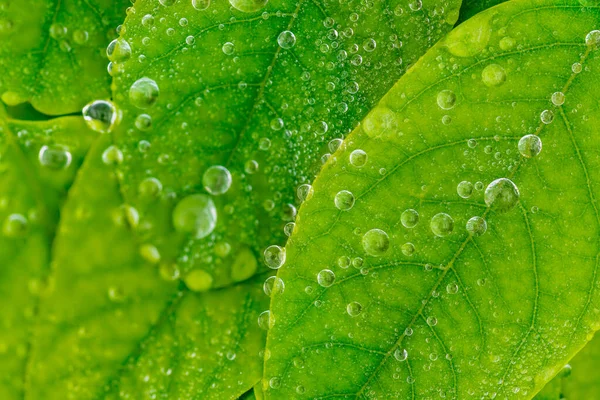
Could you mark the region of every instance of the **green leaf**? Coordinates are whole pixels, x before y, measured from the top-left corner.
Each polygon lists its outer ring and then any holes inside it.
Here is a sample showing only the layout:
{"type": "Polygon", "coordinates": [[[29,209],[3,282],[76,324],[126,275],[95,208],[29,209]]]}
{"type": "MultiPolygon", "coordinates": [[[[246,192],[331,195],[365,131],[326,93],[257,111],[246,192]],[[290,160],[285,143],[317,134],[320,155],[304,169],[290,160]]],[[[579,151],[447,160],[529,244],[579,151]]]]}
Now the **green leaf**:
{"type": "MultiPolygon", "coordinates": [[[[125,24],[122,38],[132,48],[132,56],[114,76],[114,100],[124,115],[114,137],[125,158],[120,166],[123,193],[128,202],[152,219],[168,221],[175,206],[187,196],[208,193],[204,178],[210,166],[222,166],[221,174],[226,181],[231,174],[231,187],[224,194],[211,196],[217,216],[216,229],[206,223],[204,227],[165,224],[146,233],[147,241],[156,245],[163,259],[177,260],[184,278],[191,271],[202,271],[212,282],[204,288],[225,286],[247,278],[263,267],[262,253],[268,245],[285,243],[284,226],[295,218],[297,203],[295,188],[311,181],[327,155],[350,130],[419,56],[449,29],[456,19],[459,4],[458,0],[440,0],[410,7],[406,1],[377,2],[297,1],[272,0],[252,12],[239,12],[246,7],[235,1],[207,2],[178,1],[169,6],[157,6],[155,1],[137,1],[125,24]],[[157,178],[170,201],[144,208],[144,180],[157,178]]],[[[201,201],[196,197],[182,202],[181,210],[190,210],[189,201],[201,201]]],[[[207,211],[214,211],[204,196],[207,211]]]]}
{"type": "Polygon", "coordinates": [[[115,27],[124,20],[126,7],[131,4],[129,0],[20,0],[3,3],[0,13],[0,65],[3,71],[0,80],[0,93],[5,104],[14,105],[28,101],[37,109],[47,114],[57,115],[80,111],[88,101],[101,97],[109,97],[110,76],[106,72],[107,62],[105,52],[107,43],[116,36],[115,27]]]}
{"type": "Polygon", "coordinates": [[[509,2],[489,10],[464,23],[433,48],[390,91],[330,159],[314,183],[314,195],[300,209],[295,232],[287,244],[287,261],[277,274],[285,284],[285,291],[273,297],[271,307],[273,326],[268,335],[264,380],[267,398],[291,398],[302,392],[306,397],[413,398],[533,397],[600,328],[598,260],[600,216],[596,199],[600,196],[597,129],[600,117],[596,93],[600,90],[598,32],[600,12],[597,7],[584,8],[576,1],[529,0],[509,2]],[[356,162],[360,150],[368,157],[366,164],[356,162]],[[537,137],[544,143],[541,153],[537,154],[537,137]],[[495,181],[504,177],[515,183],[520,193],[507,181],[495,181]]]}
{"type": "Polygon", "coordinates": [[[51,247],[59,214],[59,208],[90,145],[96,134],[88,129],[81,118],[67,117],[41,122],[18,121],[7,119],[3,112],[0,118],[0,249],[0,296],[3,300],[0,336],[0,372],[3,378],[0,382],[0,398],[6,399],[21,398],[25,390],[24,383],[27,378],[27,367],[31,346],[31,334],[39,309],[39,295],[44,290],[51,254],[51,247]]]}
{"type": "Polygon", "coordinates": [[[600,383],[598,365],[600,358],[600,336],[596,335],[569,363],[572,369],[572,373],[567,377],[563,378],[562,389],[563,395],[568,399],[592,399],[600,397],[600,383]]]}

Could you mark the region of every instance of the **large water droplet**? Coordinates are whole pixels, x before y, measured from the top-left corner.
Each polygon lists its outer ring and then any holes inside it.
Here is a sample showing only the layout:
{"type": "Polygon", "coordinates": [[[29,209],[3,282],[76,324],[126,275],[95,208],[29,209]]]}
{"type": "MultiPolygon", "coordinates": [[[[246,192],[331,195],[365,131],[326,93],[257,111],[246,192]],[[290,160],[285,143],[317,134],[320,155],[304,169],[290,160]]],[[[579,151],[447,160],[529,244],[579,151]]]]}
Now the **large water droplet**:
{"type": "Polygon", "coordinates": [[[275,269],[279,269],[285,263],[286,257],[286,249],[276,245],[270,245],[264,252],[264,257],[266,265],[270,268],[275,269]]]}
{"type": "Polygon", "coordinates": [[[409,228],[413,228],[418,224],[419,218],[419,214],[416,210],[412,209],[406,209],[401,215],[401,222],[404,227],[409,228]]]}
{"type": "Polygon", "coordinates": [[[493,210],[502,213],[509,211],[518,203],[520,195],[518,188],[510,179],[504,178],[495,180],[489,184],[485,191],[484,196],[485,203],[493,210]]]}
{"type": "Polygon", "coordinates": [[[485,67],[482,72],[482,80],[485,85],[489,87],[499,86],[505,82],[506,78],[506,74],[504,70],[500,65],[496,64],[490,64],[485,67]]]}
{"type": "Polygon", "coordinates": [[[431,219],[430,226],[431,229],[434,234],[439,237],[443,237],[447,236],[451,234],[454,228],[454,221],[451,216],[445,213],[438,213],[431,219]]]}
{"type": "Polygon", "coordinates": [[[478,216],[474,216],[467,221],[466,225],[466,229],[471,235],[476,236],[481,236],[486,232],[487,228],[487,222],[483,218],[478,216]]]}
{"type": "Polygon", "coordinates": [[[437,103],[440,108],[446,110],[452,109],[455,105],[456,101],[456,96],[454,92],[450,90],[443,90],[438,93],[437,98],[437,103]]]}
{"type": "Polygon", "coordinates": [[[468,181],[461,181],[457,186],[457,194],[462,198],[466,199],[470,197],[471,197],[472,193],[473,193],[474,187],[472,183],[468,181]]]}
{"type": "Polygon", "coordinates": [[[332,286],[335,281],[335,276],[334,272],[328,269],[325,269],[320,271],[317,275],[317,281],[321,287],[328,287],[332,286]]]}
{"type": "Polygon", "coordinates": [[[554,112],[550,110],[543,110],[540,115],[540,119],[542,123],[547,124],[549,124],[553,122],[554,118],[554,112]]]}
{"type": "Polygon", "coordinates": [[[351,192],[346,190],[342,190],[335,195],[334,201],[336,208],[342,211],[346,211],[350,210],[353,206],[355,202],[355,197],[351,192]]]}
{"type": "Polygon", "coordinates": [[[279,294],[284,292],[285,285],[283,280],[276,276],[271,276],[264,281],[263,288],[264,292],[267,296],[271,296],[274,294],[279,294]]]}
{"type": "Polygon", "coordinates": [[[217,215],[215,206],[212,200],[208,195],[202,194],[195,194],[183,198],[176,206],[172,215],[172,219],[175,229],[179,232],[192,234],[195,238],[200,239],[205,237],[212,233],[217,223],[217,215]]]}
{"type": "Polygon", "coordinates": [[[518,145],[518,149],[521,155],[525,157],[530,158],[537,156],[541,152],[542,148],[542,143],[541,139],[537,136],[532,134],[529,134],[522,137],[519,141],[518,145]]]}
{"type": "Polygon", "coordinates": [[[129,99],[134,106],[141,109],[147,109],[156,103],[159,95],[159,87],[155,81],[147,77],[143,77],[134,82],[130,88],[129,93],[129,99]]]}
{"type": "Polygon", "coordinates": [[[231,185],[232,181],[232,177],[228,169],[222,166],[210,166],[205,172],[203,176],[202,182],[204,187],[210,194],[214,195],[218,195],[226,193],[229,189],[231,185]]]}
{"type": "Polygon", "coordinates": [[[287,30],[280,33],[277,39],[277,41],[280,47],[284,49],[289,49],[293,47],[296,43],[296,38],[293,32],[287,30]]]}
{"type": "Polygon", "coordinates": [[[128,60],[131,56],[131,48],[129,44],[124,38],[118,38],[109,43],[106,52],[109,60],[113,62],[124,62],[128,60]]]}
{"type": "Polygon", "coordinates": [[[394,358],[399,361],[404,361],[407,359],[408,355],[408,351],[405,349],[396,348],[394,352],[394,358]]]}
{"type": "Polygon", "coordinates": [[[352,317],[355,317],[361,314],[363,308],[361,304],[358,302],[354,301],[347,304],[346,310],[348,314],[352,317]]]}
{"type": "Polygon", "coordinates": [[[354,166],[355,167],[359,168],[365,165],[368,159],[367,153],[364,151],[360,149],[355,149],[357,150],[352,151],[349,157],[350,164],[354,166]]]}
{"type": "Polygon", "coordinates": [[[103,100],[97,100],[88,104],[83,108],[82,112],[84,119],[89,127],[93,130],[100,133],[107,133],[112,131],[118,120],[118,113],[116,108],[111,102],[103,100]]]}
{"type": "Polygon", "coordinates": [[[586,45],[594,48],[594,49],[598,48],[598,46],[600,43],[600,30],[592,30],[586,35],[585,40],[586,45]]]}
{"type": "Polygon", "coordinates": [[[386,232],[380,229],[372,229],[365,233],[362,239],[362,245],[366,253],[373,256],[381,256],[385,254],[388,250],[390,245],[389,238],[386,232]]]}

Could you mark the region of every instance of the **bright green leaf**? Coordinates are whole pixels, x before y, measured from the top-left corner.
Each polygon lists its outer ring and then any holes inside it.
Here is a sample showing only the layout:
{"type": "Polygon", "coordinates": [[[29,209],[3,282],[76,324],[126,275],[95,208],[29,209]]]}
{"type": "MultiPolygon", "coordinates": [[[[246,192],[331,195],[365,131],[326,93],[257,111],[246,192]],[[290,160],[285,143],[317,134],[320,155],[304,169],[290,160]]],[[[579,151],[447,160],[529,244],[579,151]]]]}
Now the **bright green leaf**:
{"type": "Polygon", "coordinates": [[[391,398],[532,398],[600,328],[600,315],[598,266],[600,215],[596,199],[600,196],[600,184],[597,129],[600,119],[596,93],[600,90],[599,32],[587,33],[600,27],[600,10],[596,7],[583,8],[577,1],[530,0],[509,2],[485,12],[464,23],[433,48],[392,89],[332,157],[314,183],[314,195],[300,210],[295,231],[287,245],[287,261],[277,275],[285,282],[285,292],[273,296],[271,311],[274,324],[268,335],[264,383],[268,398],[291,398],[302,392],[306,397],[391,398]],[[343,190],[353,193],[353,207],[336,207],[336,199],[343,190]],[[350,161],[359,149],[369,157],[361,168],[350,161]]]}
{"type": "Polygon", "coordinates": [[[600,361],[600,336],[596,335],[569,363],[572,369],[570,376],[564,378],[562,385],[562,394],[568,399],[594,399],[600,397],[600,372],[598,368],[600,361]]]}
{"type": "Polygon", "coordinates": [[[447,31],[457,19],[458,0],[441,0],[422,4],[412,3],[413,11],[405,1],[377,2],[330,2],[271,0],[255,12],[241,12],[226,1],[201,2],[194,7],[190,1],[179,1],[169,6],[158,6],[156,1],[138,0],[127,20],[122,38],[132,48],[132,56],[116,74],[113,86],[115,103],[123,113],[122,123],[115,132],[116,144],[124,153],[122,189],[128,202],[153,219],[168,220],[179,201],[181,214],[175,208],[175,230],[164,224],[147,232],[148,241],[155,244],[164,258],[178,262],[184,278],[190,273],[203,273],[211,283],[201,289],[224,286],[246,279],[264,266],[261,253],[269,244],[281,244],[285,241],[284,226],[295,218],[297,204],[296,188],[311,181],[326,157],[374,104],[421,54],[447,31]],[[144,208],[144,182],[151,178],[160,181],[163,195],[170,201],[144,208]],[[206,210],[196,226],[180,222],[193,203],[196,210],[206,210]],[[206,175],[210,166],[221,166],[221,180],[206,175]],[[227,170],[231,175],[231,187],[227,190],[227,170]],[[213,202],[217,220],[215,228],[212,206],[213,202]],[[208,200],[207,193],[216,193],[208,200]]]}
{"type": "Polygon", "coordinates": [[[106,70],[107,60],[105,54],[106,44],[117,35],[115,28],[124,20],[126,7],[131,4],[129,0],[20,0],[2,2],[0,10],[0,65],[3,72],[0,78],[0,93],[5,104],[13,105],[29,101],[39,110],[47,114],[66,114],[80,111],[87,102],[99,97],[109,97],[110,77],[106,70]]]}

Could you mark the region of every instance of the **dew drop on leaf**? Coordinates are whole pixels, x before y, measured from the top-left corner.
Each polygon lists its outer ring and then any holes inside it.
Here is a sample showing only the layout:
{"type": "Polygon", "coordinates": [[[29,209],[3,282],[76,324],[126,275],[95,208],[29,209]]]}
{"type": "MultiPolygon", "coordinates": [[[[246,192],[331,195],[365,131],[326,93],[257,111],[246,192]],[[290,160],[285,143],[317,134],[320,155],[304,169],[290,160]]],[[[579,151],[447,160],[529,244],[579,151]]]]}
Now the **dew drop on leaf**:
{"type": "Polygon", "coordinates": [[[401,222],[404,227],[409,228],[413,228],[418,224],[419,220],[419,214],[416,210],[412,209],[406,209],[401,215],[401,222]]]}
{"type": "Polygon", "coordinates": [[[297,196],[301,203],[312,198],[314,191],[313,187],[309,184],[301,184],[297,189],[297,196]]]}
{"type": "Polygon", "coordinates": [[[274,294],[279,294],[284,292],[285,286],[283,280],[276,276],[271,276],[264,281],[263,288],[264,292],[267,296],[271,296],[274,294]]]}
{"type": "Polygon", "coordinates": [[[445,213],[438,213],[432,217],[430,223],[430,227],[432,231],[435,235],[439,237],[443,237],[447,236],[451,234],[454,228],[454,222],[453,218],[449,215],[445,213]]]}
{"type": "Polygon", "coordinates": [[[148,262],[152,264],[158,264],[161,259],[161,255],[158,249],[154,245],[150,244],[142,244],[139,249],[139,253],[142,258],[148,262]]]}
{"type": "Polygon", "coordinates": [[[484,194],[484,198],[486,205],[495,211],[502,213],[509,211],[518,203],[520,195],[518,188],[510,179],[504,178],[493,180],[487,187],[484,194]]]}
{"type": "Polygon", "coordinates": [[[389,238],[386,232],[380,229],[372,229],[366,232],[362,238],[362,245],[366,253],[373,256],[381,256],[385,254],[388,250],[390,245],[389,238]]]}
{"type": "Polygon", "coordinates": [[[545,110],[541,112],[540,117],[541,122],[545,124],[549,124],[553,122],[554,118],[554,112],[550,110],[545,110]]]}
{"type": "Polygon", "coordinates": [[[355,202],[355,197],[351,192],[346,190],[342,190],[335,195],[334,202],[336,208],[342,211],[346,211],[351,210],[355,202]]]}
{"type": "Polygon", "coordinates": [[[490,64],[485,67],[482,72],[482,80],[485,85],[489,87],[493,87],[502,85],[506,79],[506,74],[504,70],[500,65],[496,64],[490,64]]]}
{"type": "Polygon", "coordinates": [[[125,39],[121,38],[117,38],[112,41],[108,46],[106,52],[108,59],[112,62],[121,63],[127,61],[131,56],[131,48],[129,44],[125,39]]]}
{"type": "Polygon", "coordinates": [[[401,246],[401,250],[404,255],[407,256],[411,256],[413,255],[415,251],[415,247],[413,243],[407,242],[401,246]]]}
{"type": "Polygon", "coordinates": [[[140,130],[141,131],[146,131],[150,129],[152,125],[152,119],[150,115],[146,114],[141,114],[136,118],[135,123],[136,128],[140,130]]]}
{"type": "Polygon", "coordinates": [[[223,44],[222,48],[222,52],[226,55],[232,55],[234,51],[234,44],[230,42],[227,42],[223,44]]]}
{"type": "Polygon", "coordinates": [[[121,150],[117,147],[111,144],[102,154],[102,160],[105,165],[114,166],[121,164],[123,160],[123,154],[121,150]]]}
{"type": "Polygon", "coordinates": [[[552,103],[556,106],[560,106],[564,104],[565,100],[565,96],[563,92],[557,91],[559,92],[554,92],[551,97],[551,99],[552,103]]]}
{"type": "Polygon", "coordinates": [[[266,310],[261,313],[258,318],[258,323],[259,327],[265,330],[272,328],[275,322],[274,318],[271,313],[270,310],[266,310]]]}
{"type": "Polygon", "coordinates": [[[184,282],[189,289],[194,292],[204,292],[208,290],[212,287],[213,281],[213,277],[207,272],[201,269],[194,269],[188,273],[184,278],[184,282]]]}
{"type": "Polygon", "coordinates": [[[593,30],[588,33],[585,38],[585,42],[587,46],[591,47],[594,49],[598,48],[598,46],[600,43],[600,30],[593,30]]]}
{"type": "Polygon", "coordinates": [[[264,258],[266,265],[270,268],[275,269],[279,269],[285,263],[286,257],[286,252],[285,248],[283,248],[277,245],[270,245],[264,252],[264,258]]]}
{"type": "Polygon", "coordinates": [[[138,192],[142,198],[155,198],[161,193],[162,189],[162,184],[157,178],[149,177],[142,180],[138,186],[138,192]]]}
{"type": "Polygon", "coordinates": [[[529,134],[524,136],[519,140],[518,145],[518,150],[522,156],[528,158],[532,158],[536,156],[541,152],[542,148],[542,143],[541,139],[537,136],[532,134],[529,134]]]}
{"type": "Polygon", "coordinates": [[[362,311],[363,307],[362,306],[359,302],[354,301],[347,304],[346,310],[348,314],[352,317],[358,316],[362,311]]]}
{"type": "Polygon", "coordinates": [[[457,193],[460,197],[465,199],[470,198],[473,192],[474,188],[473,184],[471,182],[467,181],[461,181],[457,186],[457,193]]]}
{"type": "Polygon", "coordinates": [[[405,349],[396,348],[393,353],[394,357],[397,361],[405,361],[408,357],[408,351],[405,349]]]}
{"type": "Polygon", "coordinates": [[[156,103],[159,95],[159,87],[155,81],[147,77],[143,77],[134,82],[130,88],[129,93],[129,99],[134,106],[141,109],[147,109],[156,103]]]}
{"type": "Polygon", "coordinates": [[[68,168],[71,163],[72,159],[72,155],[64,146],[56,145],[43,145],[38,154],[38,158],[40,163],[43,167],[55,170],[60,170],[68,168]]]}
{"type": "Polygon", "coordinates": [[[208,195],[202,194],[195,194],[183,198],[175,207],[172,214],[172,221],[174,227],[178,232],[192,234],[195,238],[200,239],[205,237],[211,234],[215,227],[217,222],[217,215],[214,203],[208,195]]]}
{"type": "Polygon", "coordinates": [[[94,131],[101,133],[110,133],[116,124],[118,117],[118,113],[116,108],[111,102],[104,100],[97,100],[88,104],[83,108],[82,112],[84,119],[89,127],[94,131]]]}
{"type": "Polygon", "coordinates": [[[474,236],[481,236],[486,232],[487,228],[487,222],[483,218],[478,216],[474,216],[467,221],[466,225],[466,229],[468,233],[474,236]]]}
{"type": "Polygon", "coordinates": [[[205,10],[210,6],[211,0],[192,0],[192,6],[197,10],[201,11],[205,10]]]}
{"type": "Polygon", "coordinates": [[[293,47],[296,43],[296,38],[293,32],[286,30],[287,31],[282,31],[279,35],[277,39],[278,45],[283,49],[289,49],[293,47]]]}
{"type": "Polygon", "coordinates": [[[367,153],[364,151],[360,149],[355,149],[357,150],[352,151],[349,157],[350,164],[355,167],[359,168],[365,165],[368,159],[367,153]]]}
{"type": "Polygon", "coordinates": [[[443,90],[438,93],[437,98],[437,103],[440,108],[444,110],[449,110],[453,108],[455,106],[456,102],[456,96],[454,92],[450,90],[443,90]]]}
{"type": "Polygon", "coordinates": [[[3,224],[3,232],[4,236],[11,238],[22,237],[27,233],[28,227],[28,221],[26,217],[21,214],[14,213],[7,216],[3,224]]]}
{"type": "Polygon", "coordinates": [[[268,0],[229,0],[229,3],[236,9],[242,12],[247,12],[247,13],[259,11],[261,9],[268,3],[268,0]]]}
{"type": "Polygon", "coordinates": [[[232,177],[228,169],[222,166],[215,165],[208,168],[203,175],[202,182],[204,187],[210,194],[215,195],[220,195],[226,193],[229,189],[231,185],[232,181],[232,177]]]}
{"type": "Polygon", "coordinates": [[[332,286],[335,281],[335,276],[334,272],[328,269],[325,269],[320,271],[317,275],[317,281],[320,286],[324,287],[328,287],[332,286]]]}

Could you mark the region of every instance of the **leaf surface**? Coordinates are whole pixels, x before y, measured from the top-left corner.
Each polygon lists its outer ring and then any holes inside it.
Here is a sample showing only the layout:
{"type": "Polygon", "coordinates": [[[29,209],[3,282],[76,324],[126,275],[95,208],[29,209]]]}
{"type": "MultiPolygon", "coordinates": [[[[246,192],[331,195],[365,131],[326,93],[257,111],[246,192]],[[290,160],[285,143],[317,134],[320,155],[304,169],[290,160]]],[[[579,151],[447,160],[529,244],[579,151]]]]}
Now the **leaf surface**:
{"type": "Polygon", "coordinates": [[[126,7],[131,4],[129,0],[20,0],[3,3],[0,13],[0,66],[4,72],[0,78],[0,93],[4,102],[10,105],[29,102],[41,112],[52,115],[67,114],[80,111],[85,104],[93,99],[110,97],[110,77],[106,71],[107,60],[105,53],[107,43],[116,36],[116,27],[124,20],[126,7]]]}
{"type": "Polygon", "coordinates": [[[314,183],[314,196],[302,206],[295,231],[287,245],[287,261],[277,274],[285,283],[285,291],[272,298],[271,311],[274,324],[268,335],[264,380],[267,398],[291,398],[301,393],[308,398],[483,398],[532,398],[600,328],[598,261],[600,216],[596,200],[600,194],[597,129],[600,57],[594,33],[586,35],[599,27],[599,9],[570,1],[512,1],[489,10],[462,24],[427,53],[390,91],[330,159],[314,183]],[[360,149],[369,157],[366,164],[358,168],[353,155],[360,149]],[[544,144],[540,154],[528,159],[537,152],[537,138],[544,144]],[[507,182],[496,179],[511,179],[520,194],[507,182]],[[519,142],[527,135],[524,146],[519,151],[519,142]]]}

